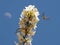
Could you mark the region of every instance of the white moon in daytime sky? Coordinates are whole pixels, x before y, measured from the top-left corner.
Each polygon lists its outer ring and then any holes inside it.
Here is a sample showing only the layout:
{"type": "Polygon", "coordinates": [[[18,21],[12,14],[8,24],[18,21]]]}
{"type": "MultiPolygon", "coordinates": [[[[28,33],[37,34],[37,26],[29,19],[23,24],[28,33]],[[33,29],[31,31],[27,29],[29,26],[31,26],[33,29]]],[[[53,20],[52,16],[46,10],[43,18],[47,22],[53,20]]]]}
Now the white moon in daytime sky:
{"type": "Polygon", "coordinates": [[[5,12],[4,15],[9,18],[12,18],[12,14],[9,12],[5,12]]]}

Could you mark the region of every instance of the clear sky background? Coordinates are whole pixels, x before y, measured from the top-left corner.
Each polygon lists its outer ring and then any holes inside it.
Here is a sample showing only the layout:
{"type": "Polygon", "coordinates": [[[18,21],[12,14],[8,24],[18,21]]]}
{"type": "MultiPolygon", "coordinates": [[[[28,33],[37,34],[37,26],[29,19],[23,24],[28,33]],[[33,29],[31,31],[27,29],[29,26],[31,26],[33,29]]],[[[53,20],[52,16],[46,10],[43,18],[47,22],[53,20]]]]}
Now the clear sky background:
{"type": "Polygon", "coordinates": [[[57,0],[0,0],[0,45],[15,45],[14,42],[15,41],[19,41],[17,39],[16,32],[15,34],[17,27],[18,29],[19,24],[18,26],[20,15],[25,6],[27,6],[31,4],[36,6],[36,9],[37,7],[41,15],[44,11],[45,13],[45,15],[49,17],[49,20],[42,20],[41,16],[39,16],[40,21],[38,23],[36,31],[37,29],[37,31],[34,37],[33,38],[32,44],[35,45],[60,45],[60,15],[58,10],[60,10],[58,8],[60,7],[57,7],[59,3],[59,1],[57,0]]]}

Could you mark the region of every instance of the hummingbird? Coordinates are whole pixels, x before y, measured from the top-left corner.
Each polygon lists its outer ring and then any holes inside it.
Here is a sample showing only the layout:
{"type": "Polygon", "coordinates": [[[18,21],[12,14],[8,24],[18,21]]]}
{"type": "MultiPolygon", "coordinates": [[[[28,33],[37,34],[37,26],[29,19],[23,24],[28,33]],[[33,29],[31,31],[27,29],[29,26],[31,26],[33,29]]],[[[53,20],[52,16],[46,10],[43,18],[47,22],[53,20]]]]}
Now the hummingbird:
{"type": "Polygon", "coordinates": [[[41,17],[42,17],[43,20],[48,20],[49,19],[46,15],[45,17],[45,13],[43,12],[41,17]]]}

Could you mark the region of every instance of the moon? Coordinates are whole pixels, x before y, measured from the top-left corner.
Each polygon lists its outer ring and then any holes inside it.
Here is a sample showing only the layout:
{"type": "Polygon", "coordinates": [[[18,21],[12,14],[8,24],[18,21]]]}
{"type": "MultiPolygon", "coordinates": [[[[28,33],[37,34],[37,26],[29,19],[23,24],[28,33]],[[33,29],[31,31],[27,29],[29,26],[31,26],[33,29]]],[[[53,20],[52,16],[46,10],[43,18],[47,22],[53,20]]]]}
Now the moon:
{"type": "Polygon", "coordinates": [[[5,12],[4,15],[9,18],[12,18],[12,14],[9,12],[5,12]]]}

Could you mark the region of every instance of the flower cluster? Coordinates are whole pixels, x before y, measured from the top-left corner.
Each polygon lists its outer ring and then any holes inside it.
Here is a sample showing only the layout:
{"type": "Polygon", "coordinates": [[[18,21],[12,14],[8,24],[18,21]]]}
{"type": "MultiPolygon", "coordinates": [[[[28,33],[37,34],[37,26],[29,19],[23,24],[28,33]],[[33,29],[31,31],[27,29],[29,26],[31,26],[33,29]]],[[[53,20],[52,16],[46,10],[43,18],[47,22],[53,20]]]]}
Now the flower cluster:
{"type": "Polygon", "coordinates": [[[33,45],[31,43],[32,39],[32,35],[33,37],[36,31],[36,27],[38,27],[36,25],[39,20],[38,17],[39,13],[37,9],[37,7],[36,9],[34,5],[29,5],[28,7],[24,7],[26,8],[22,10],[24,11],[22,11],[20,20],[19,25],[19,30],[17,32],[18,39],[19,41],[19,45],[33,45]]]}

